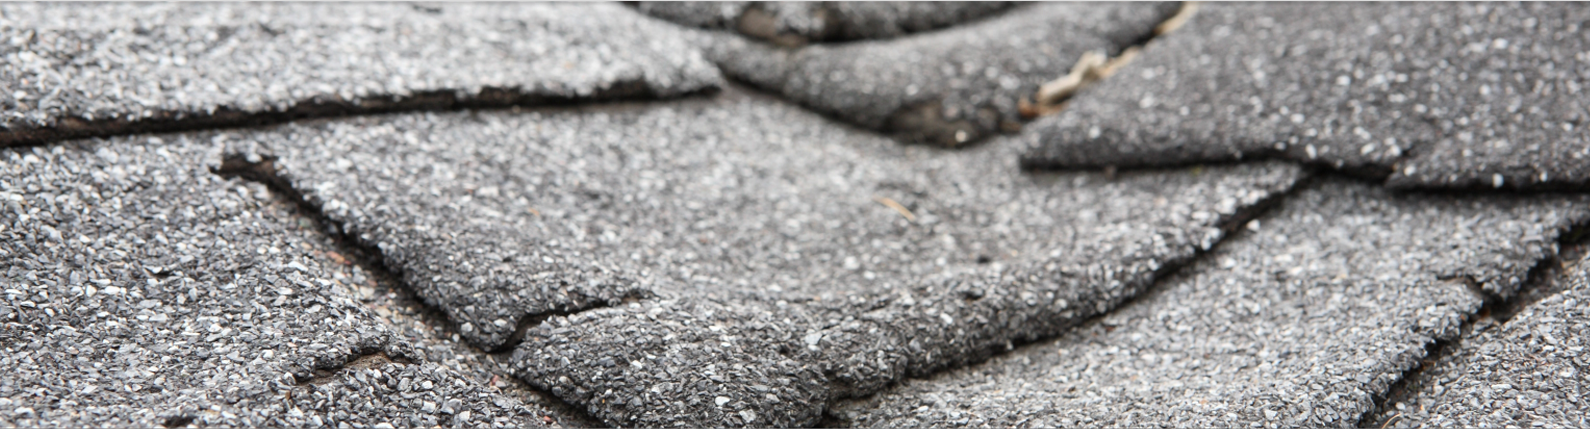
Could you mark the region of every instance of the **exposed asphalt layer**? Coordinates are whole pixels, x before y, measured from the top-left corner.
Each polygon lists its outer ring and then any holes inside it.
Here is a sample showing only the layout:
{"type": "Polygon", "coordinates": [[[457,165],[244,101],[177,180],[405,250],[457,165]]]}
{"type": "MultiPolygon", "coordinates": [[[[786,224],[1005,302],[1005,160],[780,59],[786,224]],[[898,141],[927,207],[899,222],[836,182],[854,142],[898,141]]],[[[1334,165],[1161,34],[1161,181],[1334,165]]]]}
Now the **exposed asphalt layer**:
{"type": "Polygon", "coordinates": [[[1206,249],[1222,236],[1221,227],[1284,191],[1302,176],[1299,168],[1279,163],[1127,175],[1111,180],[1100,174],[1024,174],[1016,166],[1013,144],[994,144],[959,153],[902,145],[733,89],[716,99],[656,105],[550,111],[403,115],[293,124],[261,132],[233,133],[235,159],[271,160],[268,175],[297,190],[353,235],[382,251],[389,266],[462,327],[463,334],[489,349],[508,343],[517,325],[534,327],[511,359],[526,380],[585,407],[613,425],[814,423],[826,396],[870,393],[901,377],[977,360],[1009,345],[1047,336],[1133,296],[1161,272],[1206,249]],[[642,302],[534,323],[538,314],[614,304],[627,295],[642,302]],[[721,390],[725,405],[703,394],[721,390]],[[678,323],[633,323],[661,318],[678,323]]]}
{"type": "Polygon", "coordinates": [[[64,4],[7,4],[0,11],[0,75],[0,146],[43,142],[71,136],[102,135],[161,128],[188,128],[253,122],[277,116],[298,117],[354,112],[484,105],[533,104],[576,100],[674,96],[715,88],[721,76],[682,36],[681,29],[649,19],[618,5],[451,4],[428,7],[406,4],[184,4],[114,4],[90,8],[64,4]]]}
{"type": "Polygon", "coordinates": [[[1085,52],[1098,50],[1112,54],[1151,35],[1154,27],[1177,11],[1177,3],[1097,4],[1046,3],[1026,7],[974,23],[888,40],[810,46],[792,51],[720,32],[699,34],[698,38],[725,74],[780,95],[835,118],[912,141],[956,147],[1021,125],[1019,101],[1036,93],[1038,85],[1068,73],[1073,63],[1085,52]]]}
{"type": "Polygon", "coordinates": [[[351,296],[369,280],[361,270],[338,262],[340,257],[261,185],[212,175],[199,160],[218,156],[220,146],[199,139],[143,137],[0,151],[0,323],[0,363],[10,371],[0,381],[0,426],[280,426],[359,425],[432,426],[438,424],[509,426],[540,425],[546,411],[530,408],[459,372],[456,359],[430,359],[438,344],[409,342],[351,296]]]}
{"type": "Polygon", "coordinates": [[[999,13],[1014,6],[1012,2],[840,2],[638,2],[635,7],[641,12],[687,26],[737,31],[741,34],[788,46],[799,46],[807,43],[889,38],[956,25],[999,13]]]}
{"type": "Polygon", "coordinates": [[[1426,346],[1437,339],[1455,337],[1463,321],[1479,308],[1483,298],[1464,283],[1505,294],[1516,289],[1531,268],[1556,251],[1557,236],[1573,225],[1590,219],[1585,197],[1462,197],[1396,194],[1362,184],[1332,179],[1315,183],[1173,277],[1161,289],[1059,338],[979,365],[912,382],[869,399],[841,405],[833,412],[842,422],[866,426],[1220,426],[1351,426],[1375,405],[1372,400],[1424,356],[1426,346]]]}
{"type": "Polygon", "coordinates": [[[1050,167],[1159,166],[1260,157],[1282,157],[1384,179],[1392,187],[1521,188],[1582,187],[1590,177],[1590,96],[1590,68],[1584,67],[1590,34],[1580,28],[1590,17],[1590,9],[1566,3],[1492,4],[1454,3],[1360,4],[1255,3],[1206,5],[1180,30],[1152,41],[1137,60],[1112,77],[1074,97],[1066,111],[1026,128],[1034,149],[1023,157],[1025,165],[1050,167]]]}
{"type": "Polygon", "coordinates": [[[1566,289],[1531,306],[1502,325],[1492,324],[1478,325],[1474,331],[1461,340],[1456,351],[1437,362],[1427,362],[1432,368],[1421,373],[1418,395],[1388,407],[1384,424],[1401,427],[1590,427],[1585,411],[1589,407],[1586,390],[1590,387],[1590,361],[1585,353],[1590,337],[1586,320],[1590,320],[1590,274],[1583,259],[1565,265],[1566,289]]]}

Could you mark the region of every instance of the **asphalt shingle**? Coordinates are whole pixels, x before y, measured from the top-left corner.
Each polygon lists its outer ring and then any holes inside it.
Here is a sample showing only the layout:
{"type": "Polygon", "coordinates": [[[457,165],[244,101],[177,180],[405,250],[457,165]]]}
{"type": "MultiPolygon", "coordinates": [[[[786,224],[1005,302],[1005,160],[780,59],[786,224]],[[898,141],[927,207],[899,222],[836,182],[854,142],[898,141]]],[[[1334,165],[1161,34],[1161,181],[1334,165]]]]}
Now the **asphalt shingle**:
{"type": "Polygon", "coordinates": [[[729,75],[836,118],[907,140],[957,146],[1021,126],[1020,100],[1036,93],[1038,85],[1066,74],[1082,53],[1096,50],[1114,54],[1152,34],[1154,27],[1178,10],[1174,3],[1106,4],[1047,3],[1023,7],[997,17],[943,30],[887,40],[811,46],[793,50],[778,48],[724,33],[705,33],[698,37],[712,59],[729,75]]]}
{"type": "Polygon", "coordinates": [[[530,408],[427,358],[426,351],[401,337],[371,311],[350,298],[350,289],[369,280],[361,269],[338,263],[318,232],[302,224],[261,185],[211,174],[201,160],[218,156],[221,147],[199,137],[171,136],[71,142],[49,147],[0,151],[0,324],[0,363],[10,371],[0,379],[0,423],[9,426],[137,426],[230,425],[239,426],[372,425],[427,426],[442,423],[517,427],[541,423],[542,410],[530,408]]]}
{"type": "Polygon", "coordinates": [[[1474,188],[1581,190],[1590,174],[1585,129],[1589,8],[1559,4],[1211,4],[1191,16],[1179,4],[647,2],[635,4],[196,4],[0,4],[0,147],[0,166],[0,368],[0,426],[512,426],[597,423],[619,426],[803,426],[827,422],[882,426],[1310,426],[1367,424],[1583,425],[1583,328],[1589,268],[1565,265],[1567,289],[1524,285],[1550,270],[1561,234],[1590,220],[1590,195],[1474,192],[1474,188]],[[1154,40],[1127,66],[1013,137],[1036,111],[1023,102],[1088,51],[1117,55],[1189,15],[1192,21],[1154,40]],[[1550,296],[1499,326],[1481,304],[1550,296]],[[73,141],[69,137],[270,124],[257,127],[73,141]],[[772,97],[720,82],[723,73],[773,93],[772,97]],[[584,104],[639,97],[664,103],[584,104]],[[1437,343],[1452,355],[1424,356],[1437,343]]]}
{"type": "Polygon", "coordinates": [[[343,228],[384,253],[388,265],[485,347],[500,347],[531,316],[619,303],[626,296],[641,302],[550,319],[534,329],[512,358],[526,380],[580,404],[610,423],[627,425],[714,424],[733,421],[690,402],[678,407],[640,402],[636,393],[720,367],[700,381],[736,391],[728,411],[750,410],[770,420],[745,419],[744,424],[811,424],[830,388],[840,396],[872,392],[905,374],[927,372],[980,358],[1010,343],[1050,335],[1135,294],[1159,273],[1215,243],[1233,219],[1290,187],[1303,173],[1292,165],[1268,164],[1128,175],[1112,180],[1098,174],[1024,174],[1014,166],[1016,145],[998,143],[960,153],[900,144],[832,123],[815,115],[735,90],[714,99],[668,104],[521,113],[422,114],[294,124],[262,132],[233,134],[240,154],[253,150],[257,161],[271,160],[267,174],[296,189],[343,228]],[[641,373],[617,379],[596,374],[648,353],[667,358],[641,373]],[[668,355],[668,348],[697,343],[716,348],[724,335],[745,353],[668,355]],[[765,374],[783,370],[791,391],[747,395],[765,374]],[[684,328],[630,322],[658,318],[673,320],[684,328]],[[570,296],[599,299],[566,304],[570,296]]]}
{"type": "Polygon", "coordinates": [[[1034,149],[1023,157],[1026,165],[1051,167],[1154,166],[1273,157],[1326,165],[1386,181],[1392,187],[1524,188],[1582,186],[1590,176],[1586,121],[1590,119],[1590,103],[1581,92],[1590,82],[1584,63],[1590,35],[1579,28],[1590,16],[1590,10],[1573,4],[1405,3],[1352,4],[1257,3],[1206,5],[1180,30],[1152,41],[1137,60],[1109,79],[1075,97],[1063,113],[1037,122],[1025,131],[1034,149]]]}
{"type": "Polygon", "coordinates": [[[1590,218],[1590,209],[1584,196],[1455,198],[1445,195],[1400,195],[1362,184],[1333,179],[1316,182],[1171,278],[1158,290],[1060,337],[978,365],[911,382],[873,398],[842,405],[832,412],[843,421],[862,426],[970,425],[975,426],[1332,426],[1353,425],[1376,405],[1373,401],[1422,357],[1431,342],[1455,337],[1463,321],[1479,308],[1484,298],[1464,284],[1505,295],[1516,290],[1532,267],[1556,251],[1557,235],[1590,218]]]}
{"type": "Polygon", "coordinates": [[[1565,289],[1530,306],[1504,324],[1483,321],[1458,343],[1454,352],[1438,361],[1425,363],[1431,367],[1418,375],[1416,395],[1389,406],[1382,423],[1399,427],[1582,427],[1590,425],[1590,401],[1585,400],[1590,382],[1590,361],[1586,360],[1585,348],[1590,337],[1585,321],[1590,319],[1590,279],[1585,259],[1565,263],[1565,289]]]}
{"type": "Polygon", "coordinates": [[[680,30],[616,5],[455,4],[430,7],[404,4],[109,4],[102,9],[63,4],[19,3],[0,6],[0,70],[0,146],[163,128],[192,128],[341,113],[483,105],[538,104],[579,100],[676,96],[715,88],[721,76],[682,36],[680,30]]]}

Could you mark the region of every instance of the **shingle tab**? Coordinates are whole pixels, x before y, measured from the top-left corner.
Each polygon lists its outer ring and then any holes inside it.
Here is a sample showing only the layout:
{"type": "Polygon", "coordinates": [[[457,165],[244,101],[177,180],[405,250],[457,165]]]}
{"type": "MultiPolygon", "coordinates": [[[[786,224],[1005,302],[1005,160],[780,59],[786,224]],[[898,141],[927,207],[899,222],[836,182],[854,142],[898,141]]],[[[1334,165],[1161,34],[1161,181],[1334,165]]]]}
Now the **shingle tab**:
{"type": "Polygon", "coordinates": [[[1441,3],[1315,4],[1292,3],[1206,4],[1184,28],[1153,41],[1138,59],[1110,78],[1074,98],[1065,112],[1037,122],[1024,132],[1035,149],[1023,157],[1026,165],[1049,167],[1156,166],[1275,157],[1328,166],[1380,179],[1397,188],[1554,188],[1582,186],[1586,182],[1590,105],[1581,93],[1590,83],[1583,64],[1590,39],[1580,28],[1590,10],[1566,3],[1500,4],[1441,3]]]}
{"type": "Polygon", "coordinates": [[[1066,74],[1083,53],[1095,50],[1113,54],[1152,34],[1155,26],[1178,10],[1173,3],[1134,3],[1100,4],[1049,3],[1026,6],[991,19],[937,31],[888,40],[809,46],[795,50],[772,47],[727,34],[708,34],[701,36],[710,56],[727,74],[835,118],[907,140],[955,147],[1020,127],[1022,119],[1019,100],[1032,97],[1040,84],[1066,74]]]}
{"type": "Polygon", "coordinates": [[[824,397],[873,392],[902,376],[975,361],[1012,342],[1047,336],[1131,297],[1164,271],[1214,244],[1233,220],[1288,189],[1303,173],[1289,164],[1265,164],[1127,175],[1113,180],[1098,174],[1026,174],[1017,169],[1010,141],[958,152],[898,144],[761,97],[735,92],[712,99],[669,104],[519,113],[424,114],[298,124],[232,136],[240,148],[269,152],[273,172],[360,240],[382,249],[387,265],[463,327],[463,334],[489,349],[508,343],[516,327],[533,316],[614,304],[534,326],[513,357],[522,376],[618,425],[710,424],[743,407],[763,417],[741,423],[785,425],[814,422],[824,397]],[[640,392],[716,365],[719,376],[700,380],[727,389],[751,389],[752,374],[778,369],[793,391],[759,393],[728,407],[647,403],[640,392]],[[646,354],[673,360],[641,365],[645,372],[617,379],[596,375],[646,354]],[[678,341],[718,349],[720,337],[746,354],[693,351],[667,358],[678,341]],[[679,329],[637,324],[648,318],[673,319],[679,329]]]}
{"type": "Polygon", "coordinates": [[[1036,344],[982,364],[947,372],[830,411],[846,423],[871,426],[962,425],[974,426],[1351,426],[1375,407],[1374,399],[1420,360],[1434,340],[1455,338],[1464,321],[1478,310],[1484,297],[1469,290],[1468,281],[1485,290],[1508,293],[1523,282],[1530,269],[1555,252],[1558,235],[1590,218],[1586,197],[1468,197],[1399,195],[1374,187],[1342,180],[1322,180],[1311,186],[1163,283],[1161,289],[1053,340],[1036,344]]]}
{"type": "Polygon", "coordinates": [[[200,128],[344,113],[488,105],[537,104],[596,99],[668,97],[714,89],[721,76],[673,27],[654,22],[618,5],[454,4],[431,7],[403,4],[111,4],[102,9],[84,9],[79,5],[37,3],[5,5],[0,14],[0,89],[0,146],[45,142],[73,136],[115,134],[155,129],[200,128]]]}

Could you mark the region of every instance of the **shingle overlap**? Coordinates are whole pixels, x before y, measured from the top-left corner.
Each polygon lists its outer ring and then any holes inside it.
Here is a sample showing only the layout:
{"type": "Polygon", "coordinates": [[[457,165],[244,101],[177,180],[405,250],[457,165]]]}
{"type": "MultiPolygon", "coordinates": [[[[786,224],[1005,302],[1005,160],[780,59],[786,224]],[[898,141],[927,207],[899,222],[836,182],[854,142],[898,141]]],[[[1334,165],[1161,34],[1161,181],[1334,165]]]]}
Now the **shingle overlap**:
{"type": "Polygon", "coordinates": [[[1207,4],[1181,30],[1151,42],[1141,57],[1113,77],[1075,97],[1066,112],[1038,121],[1025,132],[1034,149],[1023,157],[1026,165],[1051,167],[1156,166],[1262,158],[1282,158],[1326,166],[1379,179],[1397,188],[1554,188],[1582,186],[1586,180],[1587,130],[1590,108],[1582,92],[1590,83],[1583,64],[1590,39],[1580,28],[1590,11],[1576,5],[1561,3],[1501,4],[1442,3],[1310,4],[1207,4]]]}
{"type": "Polygon", "coordinates": [[[129,138],[0,151],[0,323],[4,324],[1,361],[10,371],[0,384],[0,424],[23,426],[151,426],[214,425],[291,426],[391,423],[414,427],[446,423],[518,427],[542,422],[534,416],[546,414],[428,358],[427,344],[411,342],[355,299],[352,290],[368,282],[369,273],[336,262],[335,250],[260,184],[216,176],[200,160],[218,155],[221,147],[194,136],[129,138]]]}
{"type": "Polygon", "coordinates": [[[0,89],[0,146],[45,142],[73,136],[114,134],[161,128],[196,128],[278,121],[285,118],[399,110],[558,103],[594,99],[672,97],[716,88],[720,74],[674,29],[616,5],[460,4],[430,7],[404,4],[110,4],[101,9],[85,9],[75,4],[9,4],[0,9],[0,89]]]}
{"type": "Polygon", "coordinates": [[[976,365],[909,383],[894,391],[840,406],[834,413],[847,423],[869,426],[963,425],[972,426],[1352,426],[1375,408],[1375,399],[1421,359],[1435,340],[1455,338],[1464,321],[1478,310],[1484,298],[1468,287],[1509,294],[1524,282],[1531,268],[1556,251],[1557,236],[1590,217],[1584,196],[1546,198],[1407,196],[1343,180],[1318,181],[1164,283],[1158,291],[1052,340],[976,365]]]}
{"type": "Polygon", "coordinates": [[[1582,423],[1584,266],[1556,261],[1582,251],[1590,207],[1584,188],[1586,8],[1570,4],[1226,4],[645,2],[636,4],[0,4],[0,210],[0,366],[0,425],[437,427],[607,424],[617,426],[1114,426],[1573,425],[1582,423]],[[720,75],[769,91],[755,94],[720,75]]]}
{"type": "Polygon", "coordinates": [[[1113,55],[1153,33],[1154,26],[1177,11],[1174,3],[1095,4],[1046,3],[1021,7],[996,17],[938,31],[894,39],[830,45],[812,45],[794,50],[778,48],[724,33],[707,33],[698,37],[712,59],[731,77],[778,94],[817,111],[863,127],[888,133],[904,140],[951,146],[968,144],[1005,131],[1019,129],[1022,122],[1021,100],[1031,98],[1040,84],[1066,74],[1083,53],[1097,50],[1113,55]]]}

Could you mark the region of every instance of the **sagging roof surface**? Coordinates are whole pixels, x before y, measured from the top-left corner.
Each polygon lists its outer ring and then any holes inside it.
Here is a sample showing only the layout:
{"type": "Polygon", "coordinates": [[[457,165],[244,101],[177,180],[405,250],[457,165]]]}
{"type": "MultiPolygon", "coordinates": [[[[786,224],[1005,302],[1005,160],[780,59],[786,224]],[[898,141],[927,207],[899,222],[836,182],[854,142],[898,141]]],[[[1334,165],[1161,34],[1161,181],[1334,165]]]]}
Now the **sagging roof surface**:
{"type": "Polygon", "coordinates": [[[1582,227],[1590,218],[1581,157],[1586,153],[1587,9],[1573,4],[1337,4],[692,2],[630,4],[11,4],[0,6],[0,290],[0,362],[16,373],[0,381],[0,424],[180,426],[1059,426],[1582,425],[1584,286],[1582,227]]]}

